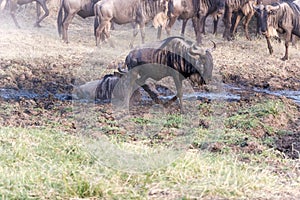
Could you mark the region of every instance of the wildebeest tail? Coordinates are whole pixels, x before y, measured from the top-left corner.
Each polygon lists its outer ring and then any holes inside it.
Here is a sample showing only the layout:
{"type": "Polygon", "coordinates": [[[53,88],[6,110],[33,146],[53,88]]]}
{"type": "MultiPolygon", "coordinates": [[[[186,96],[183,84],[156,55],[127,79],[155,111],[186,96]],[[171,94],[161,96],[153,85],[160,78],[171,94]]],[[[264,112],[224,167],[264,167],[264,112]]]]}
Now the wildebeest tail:
{"type": "Polygon", "coordinates": [[[59,36],[61,36],[62,32],[62,22],[63,24],[62,20],[63,10],[64,4],[64,0],[61,0],[60,8],[58,14],[57,20],[57,24],[59,36]]]}

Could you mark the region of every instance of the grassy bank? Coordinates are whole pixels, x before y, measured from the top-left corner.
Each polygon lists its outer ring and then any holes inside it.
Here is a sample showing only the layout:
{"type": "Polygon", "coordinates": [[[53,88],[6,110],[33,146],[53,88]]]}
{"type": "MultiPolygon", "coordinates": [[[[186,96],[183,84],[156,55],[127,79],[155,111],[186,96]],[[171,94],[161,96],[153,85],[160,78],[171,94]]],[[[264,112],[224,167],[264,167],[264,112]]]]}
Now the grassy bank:
{"type": "MultiPolygon", "coordinates": [[[[271,140],[258,138],[254,135],[246,134],[246,130],[254,129],[258,126],[267,126],[261,122],[265,116],[270,114],[275,117],[283,114],[286,109],[284,105],[277,101],[267,101],[250,108],[246,108],[228,117],[224,124],[224,129],[220,131],[203,127],[197,128],[197,135],[194,139],[194,146],[187,150],[173,162],[156,170],[140,173],[131,173],[108,168],[100,164],[97,158],[89,153],[84,141],[80,138],[55,129],[42,128],[36,129],[5,127],[0,128],[1,153],[0,158],[0,192],[2,199],[68,199],[72,198],[141,199],[149,198],[158,199],[191,199],[195,198],[212,199],[296,199],[300,197],[299,160],[292,160],[286,159],[277,151],[273,148],[267,148],[273,143],[271,140]],[[261,151],[238,151],[236,147],[241,147],[246,142],[249,149],[253,144],[255,149],[261,151]],[[244,118],[248,118],[247,123],[244,118]]],[[[127,140],[121,142],[123,148],[135,146],[139,148],[144,148],[144,152],[152,149],[142,141],[133,141],[127,140]]],[[[209,110],[208,106],[202,105],[201,110],[205,109],[209,110]]],[[[209,119],[211,124],[214,119],[209,119]]],[[[199,117],[205,118],[205,115],[199,117]]]]}

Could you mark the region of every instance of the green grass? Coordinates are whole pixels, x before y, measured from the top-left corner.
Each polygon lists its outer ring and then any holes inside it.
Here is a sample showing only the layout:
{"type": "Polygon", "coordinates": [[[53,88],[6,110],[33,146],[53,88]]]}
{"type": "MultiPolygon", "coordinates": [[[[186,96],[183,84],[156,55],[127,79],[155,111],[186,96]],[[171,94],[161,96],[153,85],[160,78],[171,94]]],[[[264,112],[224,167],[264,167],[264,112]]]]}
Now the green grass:
{"type": "MultiPolygon", "coordinates": [[[[167,199],[189,199],[194,197],[244,199],[264,198],[269,199],[277,198],[279,194],[290,194],[294,197],[299,196],[300,179],[296,175],[297,171],[296,162],[284,160],[279,157],[272,151],[267,151],[260,155],[237,155],[230,153],[212,153],[208,151],[188,150],[171,163],[155,170],[141,173],[131,173],[108,168],[99,164],[96,158],[87,151],[84,145],[83,140],[77,137],[47,129],[39,130],[35,129],[9,128],[0,128],[0,164],[0,196],[5,199],[55,199],[82,198],[135,199],[156,198],[167,199]],[[284,170],[277,174],[279,165],[284,165],[284,170]],[[265,166],[265,160],[277,164],[265,166]],[[251,162],[243,162],[243,157],[248,157],[251,162]]],[[[142,143],[123,143],[123,149],[142,148],[144,152],[151,151],[149,147],[145,148],[142,143]]]]}

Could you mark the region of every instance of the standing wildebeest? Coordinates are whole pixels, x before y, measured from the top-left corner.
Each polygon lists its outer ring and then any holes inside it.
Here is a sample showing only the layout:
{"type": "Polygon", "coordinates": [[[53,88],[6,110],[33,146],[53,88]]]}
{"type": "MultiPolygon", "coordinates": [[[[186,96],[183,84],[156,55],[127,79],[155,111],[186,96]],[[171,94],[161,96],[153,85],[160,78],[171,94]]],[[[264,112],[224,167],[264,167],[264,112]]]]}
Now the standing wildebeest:
{"type": "Polygon", "coordinates": [[[256,2],[256,0],[226,0],[225,5],[225,11],[223,21],[224,21],[225,29],[223,35],[223,37],[229,39],[227,40],[231,40],[235,33],[239,22],[245,16],[246,18],[243,23],[245,31],[245,35],[248,40],[252,40],[249,34],[248,27],[250,21],[255,12],[253,6],[256,2]],[[232,18],[233,14],[234,12],[234,18],[233,16],[232,18]],[[233,23],[232,21],[233,18],[233,23]]]}
{"type": "MultiPolygon", "coordinates": [[[[99,26],[95,22],[96,34],[96,44],[98,45],[100,41],[100,37],[102,32],[108,39],[110,36],[109,29],[105,28],[110,26],[111,21],[117,24],[123,24],[132,23],[134,27],[133,40],[138,33],[138,27],[140,30],[142,39],[142,43],[144,43],[145,37],[145,24],[154,18],[156,14],[164,10],[166,5],[165,0],[125,0],[127,1],[121,0],[103,0],[98,4],[96,6],[97,14],[99,18],[99,26]]],[[[130,44],[132,47],[133,39],[130,44]]]]}
{"type": "Polygon", "coordinates": [[[148,78],[151,78],[158,81],[167,76],[172,76],[176,86],[177,94],[167,103],[169,104],[179,98],[181,112],[183,111],[182,104],[182,98],[183,94],[182,89],[182,81],[186,78],[190,78],[193,83],[202,84],[206,84],[211,80],[213,67],[213,59],[210,50],[204,50],[189,42],[180,37],[171,37],[159,42],[158,42],[132,50],[127,56],[125,62],[129,72],[132,72],[132,77],[130,77],[131,83],[130,85],[133,86],[134,82],[143,87],[144,90],[149,93],[150,97],[159,103],[157,96],[153,94],[153,93],[145,83],[148,78]]]}
{"type": "MultiPolygon", "coordinates": [[[[257,0],[257,2],[255,6],[254,4],[254,8],[259,8],[256,6],[264,5],[262,6],[270,5],[274,3],[278,3],[282,0],[257,0]]],[[[259,12],[255,12],[255,15],[257,19],[257,30],[256,34],[259,35],[263,34],[261,32],[261,20],[259,18],[261,17],[259,16],[260,14],[259,12]]]]}
{"type": "Polygon", "coordinates": [[[254,7],[259,14],[261,22],[261,28],[262,32],[265,36],[268,44],[268,48],[271,55],[273,53],[273,49],[270,42],[271,32],[277,31],[285,34],[285,54],[282,60],[288,60],[288,51],[289,43],[292,39],[292,35],[300,36],[300,0],[298,0],[293,2],[289,1],[284,2],[265,6],[261,5],[258,7],[254,7]]]}
{"type": "Polygon", "coordinates": [[[17,21],[15,15],[18,5],[22,5],[34,2],[35,1],[36,3],[37,21],[36,21],[34,26],[36,27],[40,27],[40,22],[49,15],[49,11],[46,4],[46,0],[7,0],[3,0],[1,4],[1,8],[0,9],[3,10],[5,6],[6,3],[8,3],[11,16],[12,17],[15,24],[19,29],[20,27],[20,26],[17,21]],[[44,14],[41,18],[40,15],[40,7],[42,7],[44,11],[44,14]]]}
{"type": "Polygon", "coordinates": [[[68,33],[67,33],[69,25],[76,14],[83,18],[94,16],[94,10],[93,8],[94,4],[99,0],[61,0],[61,3],[60,8],[58,14],[57,23],[59,36],[63,35],[62,36],[62,40],[67,43],[69,42],[68,37],[68,33]],[[63,16],[63,10],[64,12],[64,19],[63,16]]]}
{"type": "Polygon", "coordinates": [[[182,19],[183,21],[182,26],[181,35],[184,35],[186,25],[188,20],[192,17],[193,27],[194,25],[195,34],[197,38],[197,41],[200,45],[202,38],[202,33],[205,33],[205,24],[206,18],[210,15],[214,15],[214,35],[217,30],[217,25],[219,18],[224,12],[225,4],[225,0],[169,0],[168,8],[169,12],[169,16],[170,20],[167,26],[167,32],[169,36],[171,28],[177,19],[182,19]]]}

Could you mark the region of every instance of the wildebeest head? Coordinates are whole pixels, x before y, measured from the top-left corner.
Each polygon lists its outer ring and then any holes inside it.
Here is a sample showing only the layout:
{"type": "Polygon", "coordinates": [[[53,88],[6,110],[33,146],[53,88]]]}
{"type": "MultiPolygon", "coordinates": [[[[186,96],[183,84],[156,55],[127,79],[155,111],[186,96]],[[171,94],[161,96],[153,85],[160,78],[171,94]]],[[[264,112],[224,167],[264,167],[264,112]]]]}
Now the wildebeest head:
{"type": "Polygon", "coordinates": [[[192,45],[189,50],[189,55],[196,60],[195,61],[193,64],[199,73],[196,73],[190,76],[190,80],[195,84],[195,83],[200,84],[206,84],[210,81],[212,77],[213,65],[213,60],[212,56],[210,52],[216,48],[216,45],[213,41],[214,46],[210,49],[204,50],[195,44],[192,45]]]}
{"type": "Polygon", "coordinates": [[[217,12],[216,13],[218,17],[221,17],[225,12],[225,0],[219,0],[217,3],[217,12]]]}
{"type": "Polygon", "coordinates": [[[258,17],[259,23],[261,27],[262,34],[266,35],[267,33],[269,37],[270,36],[274,36],[275,33],[276,35],[276,31],[274,26],[272,26],[272,21],[274,21],[274,15],[275,17],[277,10],[281,7],[277,4],[278,5],[268,5],[264,6],[263,4],[259,4],[258,6],[254,6],[255,11],[256,10],[258,17]]]}

